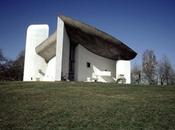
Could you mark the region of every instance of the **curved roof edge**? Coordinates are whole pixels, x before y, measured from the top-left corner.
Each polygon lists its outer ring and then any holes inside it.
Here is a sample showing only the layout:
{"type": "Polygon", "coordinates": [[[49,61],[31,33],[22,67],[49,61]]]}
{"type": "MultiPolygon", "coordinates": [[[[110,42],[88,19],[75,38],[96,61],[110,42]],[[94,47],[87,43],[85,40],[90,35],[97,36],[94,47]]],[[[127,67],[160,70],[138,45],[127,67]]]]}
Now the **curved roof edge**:
{"type": "Polygon", "coordinates": [[[115,60],[130,60],[136,57],[137,53],[122,42],[116,38],[94,27],[81,22],[77,20],[73,19],[69,17],[64,16],[60,16],[60,18],[64,21],[67,33],[68,33],[70,40],[73,43],[77,43],[82,45],[90,51],[98,55],[115,60]]]}

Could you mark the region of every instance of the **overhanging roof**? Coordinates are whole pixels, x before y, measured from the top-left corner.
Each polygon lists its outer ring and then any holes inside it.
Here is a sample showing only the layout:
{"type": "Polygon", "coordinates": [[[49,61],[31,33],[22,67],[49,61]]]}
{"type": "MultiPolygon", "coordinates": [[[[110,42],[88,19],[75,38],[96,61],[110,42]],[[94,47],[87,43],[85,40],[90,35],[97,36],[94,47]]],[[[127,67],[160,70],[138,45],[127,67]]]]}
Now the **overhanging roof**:
{"type": "MultiPolygon", "coordinates": [[[[119,40],[113,37],[108,34],[97,29],[96,28],[73,19],[69,17],[61,16],[60,17],[64,22],[66,30],[70,39],[70,42],[73,43],[80,44],[90,51],[98,55],[115,60],[130,60],[134,58],[138,54],[130,48],[119,40]]],[[[56,55],[56,48],[55,50],[56,44],[56,32],[53,34],[41,44],[40,45],[36,47],[36,52],[41,56],[47,61],[48,61],[53,57],[56,55]]]]}

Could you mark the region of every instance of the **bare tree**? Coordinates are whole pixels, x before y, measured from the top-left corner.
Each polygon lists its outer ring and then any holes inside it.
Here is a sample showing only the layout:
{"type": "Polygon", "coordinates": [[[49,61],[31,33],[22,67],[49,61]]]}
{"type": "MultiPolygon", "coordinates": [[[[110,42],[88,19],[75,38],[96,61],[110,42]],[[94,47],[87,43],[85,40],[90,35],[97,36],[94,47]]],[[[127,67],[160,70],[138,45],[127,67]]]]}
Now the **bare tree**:
{"type": "Polygon", "coordinates": [[[163,56],[161,60],[159,62],[159,70],[158,68],[159,77],[161,85],[166,85],[164,84],[168,85],[173,83],[174,81],[174,71],[170,62],[167,56],[163,56]]]}
{"type": "Polygon", "coordinates": [[[172,74],[170,80],[169,84],[170,83],[172,85],[174,85],[175,83],[175,70],[173,68],[172,74]]]}
{"type": "Polygon", "coordinates": [[[4,64],[7,60],[3,54],[3,52],[1,48],[0,51],[0,65],[4,64]]]}
{"type": "Polygon", "coordinates": [[[132,69],[131,72],[131,80],[133,84],[140,84],[141,82],[141,67],[139,65],[135,64],[132,69]]]}
{"type": "Polygon", "coordinates": [[[11,68],[10,66],[9,72],[11,73],[10,78],[11,76],[11,80],[18,80],[18,81],[23,79],[23,74],[24,62],[25,52],[23,51],[21,51],[17,57],[12,63],[11,68]]]}
{"type": "Polygon", "coordinates": [[[20,52],[20,53],[16,59],[14,60],[10,60],[4,57],[3,52],[2,54],[2,50],[0,50],[0,79],[1,81],[22,80],[23,76],[24,59],[24,51],[20,52]]]}
{"type": "Polygon", "coordinates": [[[5,65],[7,61],[7,60],[3,54],[2,49],[0,49],[0,80],[4,80],[5,75],[6,73],[5,74],[6,69],[6,65],[5,65]]]}
{"type": "Polygon", "coordinates": [[[153,85],[151,84],[156,84],[157,82],[157,64],[156,57],[153,50],[146,50],[143,54],[142,69],[144,75],[144,79],[150,84],[153,85]]]}

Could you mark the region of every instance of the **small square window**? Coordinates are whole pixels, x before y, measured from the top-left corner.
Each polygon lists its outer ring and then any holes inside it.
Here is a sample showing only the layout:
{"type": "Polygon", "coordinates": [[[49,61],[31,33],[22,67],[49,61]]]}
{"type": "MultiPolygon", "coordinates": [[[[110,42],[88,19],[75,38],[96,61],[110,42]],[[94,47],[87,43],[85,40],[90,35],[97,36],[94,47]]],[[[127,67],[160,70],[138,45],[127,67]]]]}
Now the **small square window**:
{"type": "Polygon", "coordinates": [[[89,68],[90,68],[91,65],[88,61],[86,65],[88,69],[89,68]]]}

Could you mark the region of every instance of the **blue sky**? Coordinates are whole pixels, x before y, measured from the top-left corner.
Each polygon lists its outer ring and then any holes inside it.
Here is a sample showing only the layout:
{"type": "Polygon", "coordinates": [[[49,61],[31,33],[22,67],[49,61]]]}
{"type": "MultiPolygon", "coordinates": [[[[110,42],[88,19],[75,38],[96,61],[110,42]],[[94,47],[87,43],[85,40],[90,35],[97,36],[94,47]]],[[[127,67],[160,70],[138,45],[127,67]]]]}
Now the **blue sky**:
{"type": "Polygon", "coordinates": [[[140,63],[141,61],[143,50],[150,49],[154,50],[156,55],[158,59],[163,55],[167,55],[171,61],[174,66],[175,66],[175,10],[175,0],[2,0],[0,6],[0,47],[8,58],[14,59],[18,54],[21,50],[25,48],[26,28],[31,24],[42,24],[47,23],[50,27],[50,34],[56,29],[57,16],[62,14],[63,15],[69,16],[79,20],[96,27],[108,33],[124,42],[138,53],[138,56],[132,61],[135,63],[140,63]]]}

